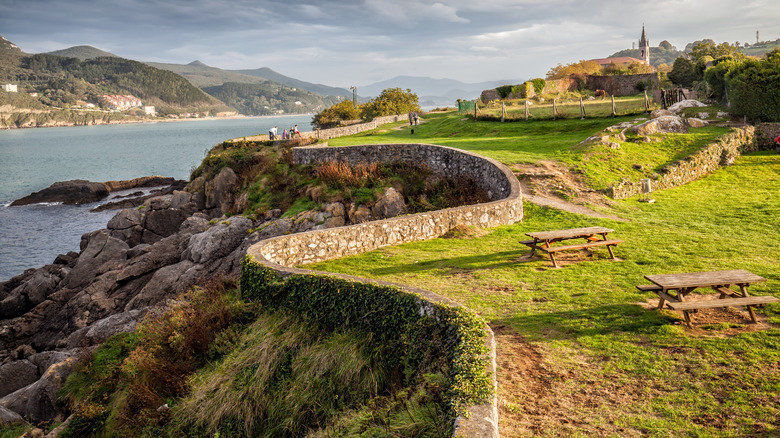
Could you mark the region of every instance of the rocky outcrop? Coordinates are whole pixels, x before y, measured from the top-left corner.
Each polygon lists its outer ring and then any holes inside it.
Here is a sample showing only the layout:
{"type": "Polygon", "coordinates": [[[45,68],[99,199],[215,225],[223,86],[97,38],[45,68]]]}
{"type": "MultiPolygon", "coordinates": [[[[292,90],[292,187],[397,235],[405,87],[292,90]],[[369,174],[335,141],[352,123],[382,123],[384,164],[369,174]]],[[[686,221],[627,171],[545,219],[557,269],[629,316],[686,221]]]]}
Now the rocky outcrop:
{"type": "Polygon", "coordinates": [[[77,205],[95,202],[105,199],[110,193],[114,191],[145,187],[168,186],[175,184],[183,185],[183,182],[178,182],[172,178],[157,176],[151,176],[125,181],[92,182],[84,180],[76,180],[57,182],[47,188],[11,202],[11,206],[19,206],[40,203],[61,203],[69,205],[77,205]]]}
{"type": "Polygon", "coordinates": [[[639,125],[627,128],[627,131],[633,133],[638,136],[645,136],[662,133],[688,133],[688,127],[682,118],[672,115],[662,115],[639,125]]]}

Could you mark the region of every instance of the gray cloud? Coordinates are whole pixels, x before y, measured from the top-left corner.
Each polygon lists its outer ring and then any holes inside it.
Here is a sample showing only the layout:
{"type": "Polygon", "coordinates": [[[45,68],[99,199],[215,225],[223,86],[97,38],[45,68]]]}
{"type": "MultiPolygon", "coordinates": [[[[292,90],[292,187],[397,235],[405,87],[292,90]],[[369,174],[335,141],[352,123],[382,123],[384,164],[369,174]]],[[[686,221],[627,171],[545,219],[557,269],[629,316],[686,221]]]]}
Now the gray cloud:
{"type": "Polygon", "coordinates": [[[780,11],[771,0],[657,0],[651,3],[632,0],[393,0],[309,0],[0,0],[0,34],[31,54],[86,44],[140,61],[187,63],[196,59],[221,68],[271,68],[292,77],[339,86],[367,84],[402,74],[451,78],[471,82],[500,79],[524,79],[541,76],[554,65],[610,55],[637,42],[643,23],[653,46],[666,39],[681,49],[686,43],[705,38],[721,41],[754,41],[756,29],[760,31],[762,40],[780,38],[780,11]]]}

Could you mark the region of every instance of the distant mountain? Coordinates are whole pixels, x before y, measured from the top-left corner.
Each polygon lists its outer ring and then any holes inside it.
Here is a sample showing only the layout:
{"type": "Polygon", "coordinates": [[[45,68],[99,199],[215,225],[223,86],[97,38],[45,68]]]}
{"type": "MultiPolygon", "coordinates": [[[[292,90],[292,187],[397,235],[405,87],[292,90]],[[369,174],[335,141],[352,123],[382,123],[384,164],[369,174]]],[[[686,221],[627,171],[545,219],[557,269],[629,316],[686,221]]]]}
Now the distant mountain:
{"type": "Polygon", "coordinates": [[[71,47],[66,49],[48,52],[48,54],[64,57],[78,58],[79,60],[83,61],[100,57],[118,57],[118,56],[109,52],[101,50],[91,46],[83,45],[71,47]]]}
{"type": "Polygon", "coordinates": [[[267,82],[266,79],[209,66],[199,61],[194,61],[186,65],[150,62],[146,62],[146,64],[156,68],[171,71],[184,77],[194,85],[201,88],[219,86],[225,83],[233,82],[237,83],[258,84],[267,82]]]}
{"type": "Polygon", "coordinates": [[[409,89],[418,95],[421,105],[453,105],[457,99],[476,99],[483,90],[509,84],[519,84],[525,80],[503,80],[474,83],[466,83],[451,79],[435,79],[428,77],[398,76],[391,79],[367,85],[359,86],[357,91],[360,95],[373,96],[379,95],[384,89],[393,88],[409,89]]]}
{"type": "Polygon", "coordinates": [[[292,78],[281,74],[267,67],[251,70],[231,70],[234,72],[254,76],[281,83],[289,86],[303,89],[327,96],[332,96],[351,97],[352,93],[349,89],[328,86],[320,84],[316,84],[292,78]]]}

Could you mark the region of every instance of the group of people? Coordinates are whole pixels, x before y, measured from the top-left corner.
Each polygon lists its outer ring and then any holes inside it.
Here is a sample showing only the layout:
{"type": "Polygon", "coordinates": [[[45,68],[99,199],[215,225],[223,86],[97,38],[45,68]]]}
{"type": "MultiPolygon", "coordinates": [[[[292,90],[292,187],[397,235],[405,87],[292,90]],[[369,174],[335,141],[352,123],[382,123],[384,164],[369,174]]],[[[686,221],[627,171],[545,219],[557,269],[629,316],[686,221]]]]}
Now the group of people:
{"type": "Polygon", "coordinates": [[[418,125],[419,116],[417,112],[413,111],[410,111],[408,115],[409,119],[410,126],[415,125],[415,126],[418,125]]]}
{"type": "MultiPolygon", "coordinates": [[[[292,139],[296,136],[301,137],[301,134],[298,128],[297,123],[295,126],[290,128],[289,131],[285,129],[280,136],[282,140],[292,139]]],[[[273,128],[269,129],[268,134],[269,132],[269,139],[272,141],[277,140],[278,134],[278,127],[274,126],[273,128]]]]}

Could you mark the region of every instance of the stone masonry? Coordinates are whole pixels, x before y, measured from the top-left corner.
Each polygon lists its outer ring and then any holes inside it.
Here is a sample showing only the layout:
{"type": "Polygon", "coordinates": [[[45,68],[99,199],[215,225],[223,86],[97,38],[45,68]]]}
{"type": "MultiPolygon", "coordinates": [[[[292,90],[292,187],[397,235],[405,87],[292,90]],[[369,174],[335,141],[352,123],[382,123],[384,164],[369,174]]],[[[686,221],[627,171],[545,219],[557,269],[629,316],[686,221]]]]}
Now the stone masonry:
{"type": "MultiPolygon", "coordinates": [[[[295,266],[358,254],[384,246],[437,238],[459,225],[489,227],[515,223],[523,218],[522,197],[518,180],[508,168],[494,160],[471,153],[447,147],[422,144],[384,145],[337,147],[303,147],[293,149],[293,159],[299,163],[315,163],[330,160],[345,161],[353,164],[372,161],[387,162],[401,160],[418,164],[425,163],[436,172],[442,172],[450,176],[469,175],[490,191],[490,202],[398,217],[355,225],[281,236],[261,241],[249,248],[247,252],[259,262],[285,276],[293,274],[315,272],[294,268],[295,266]]],[[[454,436],[461,436],[493,438],[499,436],[497,402],[495,395],[491,403],[469,408],[471,416],[456,419],[454,436]]],[[[403,289],[420,295],[422,300],[435,301],[449,301],[433,293],[403,285],[395,285],[403,289]]],[[[487,343],[491,352],[489,368],[496,388],[495,373],[495,340],[489,327],[487,343]]],[[[342,276],[357,281],[370,282],[374,280],[342,276]]]]}

